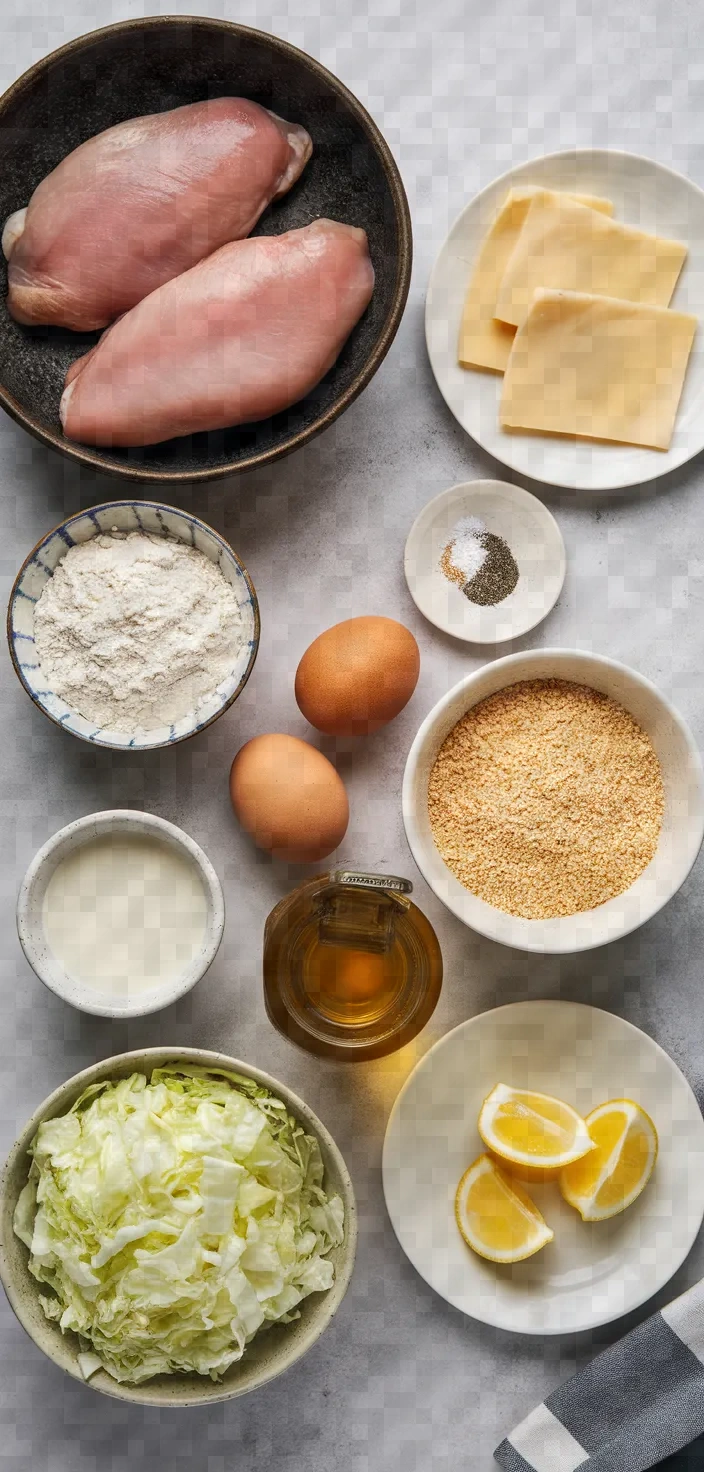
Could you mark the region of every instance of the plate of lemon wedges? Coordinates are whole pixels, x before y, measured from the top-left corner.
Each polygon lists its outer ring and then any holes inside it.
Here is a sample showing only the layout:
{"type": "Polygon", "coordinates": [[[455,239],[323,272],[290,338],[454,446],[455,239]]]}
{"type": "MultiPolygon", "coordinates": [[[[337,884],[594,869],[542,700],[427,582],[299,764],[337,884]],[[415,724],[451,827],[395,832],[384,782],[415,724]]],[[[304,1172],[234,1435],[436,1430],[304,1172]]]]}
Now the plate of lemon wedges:
{"type": "Polygon", "coordinates": [[[673,1061],[651,1038],[618,1016],[574,1002],[542,1001],[511,1004],[468,1020],[439,1041],[417,1064],[396,1100],[388,1123],[383,1154],[383,1184],[388,1211],[400,1244],[420,1275],[447,1301],[475,1319],[516,1332],[539,1334],[573,1333],[610,1322],[643,1303],[669,1280],[688,1254],[704,1217],[704,1121],[690,1086],[673,1061]]]}

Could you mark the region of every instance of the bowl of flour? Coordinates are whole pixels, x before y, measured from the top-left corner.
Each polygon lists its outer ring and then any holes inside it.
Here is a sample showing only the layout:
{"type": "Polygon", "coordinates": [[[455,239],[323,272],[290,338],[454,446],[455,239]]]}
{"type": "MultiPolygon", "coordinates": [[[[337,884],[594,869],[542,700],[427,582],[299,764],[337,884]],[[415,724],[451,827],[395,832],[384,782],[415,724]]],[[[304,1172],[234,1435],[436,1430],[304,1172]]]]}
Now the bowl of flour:
{"type": "Polygon", "coordinates": [[[247,570],[228,544],[210,526],[183,511],[155,502],[126,500],[107,503],[73,516],[49,533],[27,557],[15,581],[8,610],[8,642],[15,671],[28,694],[50,719],[82,740],[116,749],[146,750],[170,745],[190,737],[213,722],[237,699],[250,675],[258,649],[260,627],[257,597],[247,570]]]}

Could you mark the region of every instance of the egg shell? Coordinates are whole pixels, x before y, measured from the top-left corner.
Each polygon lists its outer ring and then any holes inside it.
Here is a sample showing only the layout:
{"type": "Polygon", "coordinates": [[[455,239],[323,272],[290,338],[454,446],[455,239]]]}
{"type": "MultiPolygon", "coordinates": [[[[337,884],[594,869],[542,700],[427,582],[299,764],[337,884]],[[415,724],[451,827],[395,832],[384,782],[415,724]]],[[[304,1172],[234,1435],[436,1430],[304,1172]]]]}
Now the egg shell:
{"type": "Polygon", "coordinates": [[[411,698],[416,686],[420,669],[420,652],[415,638],[406,627],[394,620],[381,616],[363,616],[340,622],[319,635],[304,653],[296,672],[295,695],[301,712],[312,725],[325,734],[337,736],[366,735],[381,728],[397,716],[411,698]]]}
{"type": "Polygon", "coordinates": [[[230,795],[236,816],[257,845],[278,858],[296,862],[315,862],[329,855],[340,844],[348,826],[349,808],[346,790],[341,778],[326,757],[307,742],[284,734],[265,734],[254,738],[245,744],[234,759],[230,775],[230,795]]]}

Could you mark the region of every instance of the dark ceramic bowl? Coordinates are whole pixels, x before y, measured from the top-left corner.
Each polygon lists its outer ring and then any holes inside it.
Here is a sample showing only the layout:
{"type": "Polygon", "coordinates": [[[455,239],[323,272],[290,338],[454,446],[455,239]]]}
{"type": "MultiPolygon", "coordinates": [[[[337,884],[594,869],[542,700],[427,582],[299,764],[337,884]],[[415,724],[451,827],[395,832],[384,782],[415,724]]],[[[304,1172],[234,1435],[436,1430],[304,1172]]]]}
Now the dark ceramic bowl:
{"type": "MultiPolygon", "coordinates": [[[[325,216],[366,229],[377,280],[373,298],[334,366],[313,392],[289,410],[258,424],[180,438],[144,449],[93,449],[64,440],[59,417],[59,402],[67,369],[98,337],[49,329],[27,329],[14,322],[4,305],[0,310],[0,405],[32,434],[78,462],[137,481],[208,480],[268,462],[297,448],[331,423],[367,385],[381,363],[398,329],[408,292],[412,257],[411,225],[406,197],[397,167],[379,130],[356,98],[318,62],[279,38],[229,22],[189,17],[157,17],[121,23],[83,36],[54,52],[26,72],[0,99],[0,221],[26,204],[39,181],[82,141],[125,119],[224,94],[246,96],[305,126],[313,138],[314,154],[294,190],[265,212],[254,233],[277,234],[325,216]]],[[[6,294],[6,266],[3,259],[1,282],[6,294]]]]}

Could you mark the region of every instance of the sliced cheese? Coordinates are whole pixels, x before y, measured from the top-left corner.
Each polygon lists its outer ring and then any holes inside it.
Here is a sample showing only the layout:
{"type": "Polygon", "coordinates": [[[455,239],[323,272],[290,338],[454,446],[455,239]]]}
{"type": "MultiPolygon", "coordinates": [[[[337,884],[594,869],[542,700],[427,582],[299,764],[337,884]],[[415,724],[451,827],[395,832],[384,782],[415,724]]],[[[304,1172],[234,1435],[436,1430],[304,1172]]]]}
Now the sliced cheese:
{"type": "Polygon", "coordinates": [[[502,321],[519,327],[530,309],[537,289],[560,289],[664,306],[668,306],[688,250],[682,243],[661,238],[612,220],[563,195],[546,200],[538,196],[533,200],[505,270],[497,298],[496,315],[502,321]]]}
{"type": "MultiPolygon", "coordinates": [[[[561,196],[538,186],[527,186],[510,191],[482,242],[467,292],[459,335],[458,360],[461,366],[487,369],[504,372],[512,344],[515,329],[494,320],[499,288],[507,265],[533,200],[538,197],[550,200],[561,196]]],[[[608,215],[613,214],[613,204],[608,199],[576,193],[573,198],[594,209],[608,215]]]]}
{"type": "Polygon", "coordinates": [[[669,447],[697,322],[695,317],[661,307],[592,295],[543,290],[536,292],[532,309],[516,334],[503,384],[500,412],[501,427],[617,441],[663,450],[669,447]]]}

